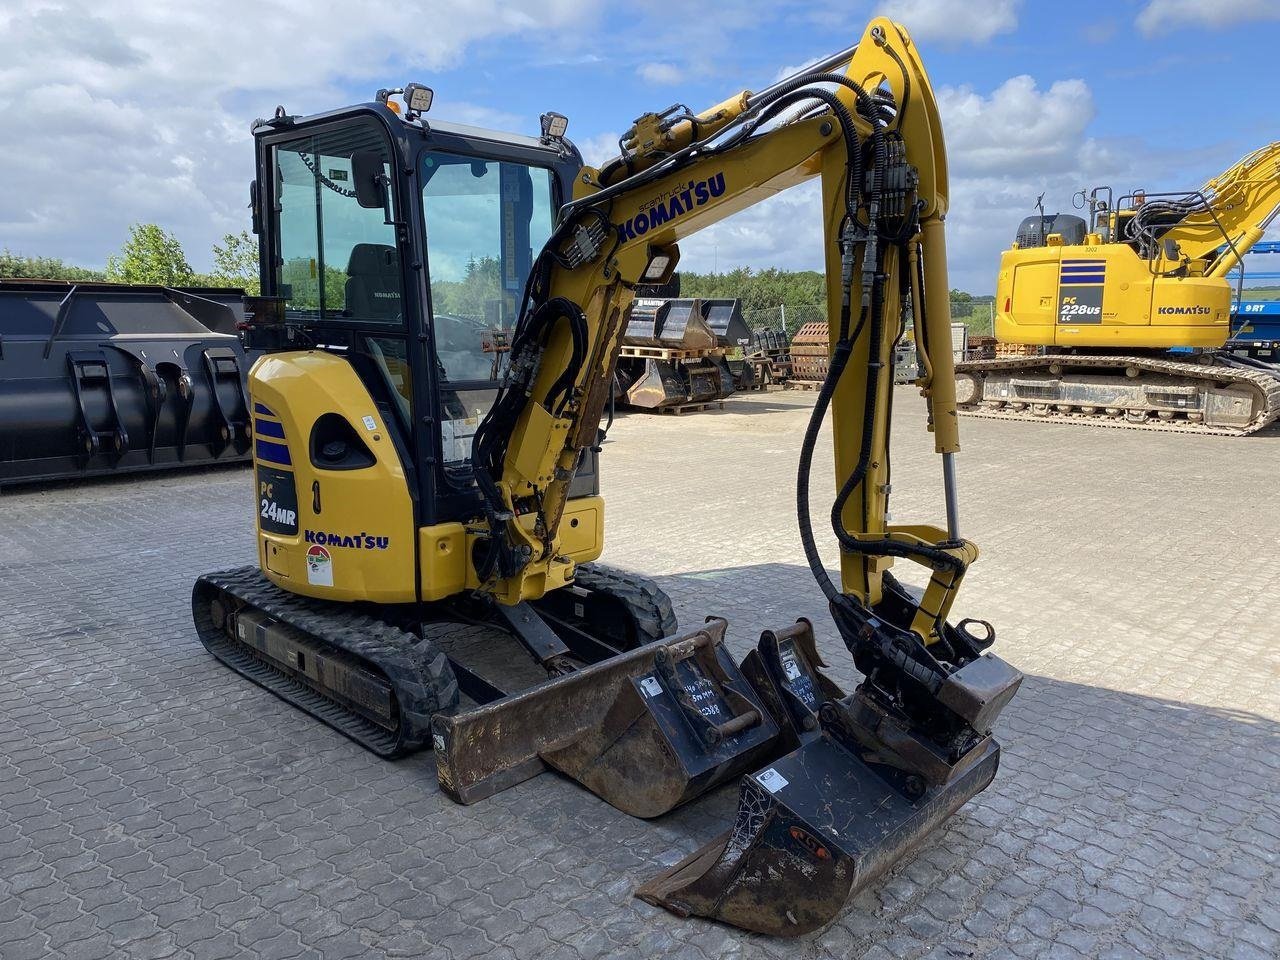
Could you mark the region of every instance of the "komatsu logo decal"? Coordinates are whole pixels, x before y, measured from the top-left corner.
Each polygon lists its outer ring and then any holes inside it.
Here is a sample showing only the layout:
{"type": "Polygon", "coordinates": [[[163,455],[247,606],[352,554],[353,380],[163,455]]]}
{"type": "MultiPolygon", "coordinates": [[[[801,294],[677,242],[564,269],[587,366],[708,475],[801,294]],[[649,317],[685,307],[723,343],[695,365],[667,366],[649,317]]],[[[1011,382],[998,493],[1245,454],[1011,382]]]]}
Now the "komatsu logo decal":
{"type": "Polygon", "coordinates": [[[369,535],[363,532],[357,535],[345,535],[320,531],[314,531],[309,529],[304,531],[304,539],[306,543],[349,549],[386,550],[389,546],[389,537],[369,535]]]}
{"type": "Polygon", "coordinates": [[[1211,308],[1201,305],[1196,305],[1192,306],[1164,306],[1157,308],[1157,315],[1210,315],[1212,312],[1211,308]]]}
{"type": "Polygon", "coordinates": [[[722,171],[704,180],[692,181],[652,201],[649,207],[618,226],[624,240],[631,240],[676,219],[724,194],[725,190],[725,178],[722,171]]]}

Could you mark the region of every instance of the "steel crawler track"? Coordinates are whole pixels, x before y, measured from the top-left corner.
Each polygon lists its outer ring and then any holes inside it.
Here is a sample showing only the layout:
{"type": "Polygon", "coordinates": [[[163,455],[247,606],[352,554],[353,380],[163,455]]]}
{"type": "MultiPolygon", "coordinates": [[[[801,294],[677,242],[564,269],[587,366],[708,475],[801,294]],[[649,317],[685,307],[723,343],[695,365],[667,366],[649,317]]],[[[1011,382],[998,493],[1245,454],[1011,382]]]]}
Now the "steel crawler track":
{"type": "MultiPolygon", "coordinates": [[[[1105,414],[1103,402],[1094,403],[1097,412],[1087,413],[1076,402],[1068,412],[1056,409],[1063,402],[1050,398],[1019,396],[1015,401],[1026,406],[1021,410],[1013,409],[1005,398],[982,398],[981,391],[974,390],[976,399],[958,404],[966,415],[1008,420],[1043,421],[1103,426],[1114,428],[1227,436],[1245,436],[1259,430],[1280,418],[1280,371],[1275,374],[1224,365],[1180,362],[1147,357],[1048,355],[1044,356],[968,361],[957,364],[957,379],[962,380],[971,375],[980,387],[983,374],[1021,373],[1049,375],[1049,366],[1056,366],[1064,373],[1098,372],[1102,381],[1111,368],[1123,377],[1127,368],[1136,368],[1140,373],[1139,378],[1126,378],[1126,384],[1142,383],[1142,373],[1184,381],[1186,385],[1235,386],[1252,390],[1255,396],[1254,417],[1241,427],[1196,422],[1174,411],[1172,419],[1162,419],[1155,415],[1139,420],[1105,414]]],[[[963,383],[958,383],[958,396],[963,398],[965,391],[963,383]]]]}
{"type": "MultiPolygon", "coordinates": [[[[461,696],[448,657],[434,638],[444,639],[460,630],[493,629],[448,621],[422,623],[423,637],[370,614],[358,605],[327,602],[290,594],[271,583],[255,565],[201,576],[193,588],[192,609],[197,633],[205,647],[227,666],[383,757],[395,759],[429,745],[432,714],[457,710],[461,696]],[[270,657],[252,643],[234,637],[225,625],[229,614],[246,610],[259,613],[306,636],[304,656],[318,657],[324,664],[324,676],[339,672],[355,678],[358,686],[388,694],[394,710],[383,722],[366,715],[299,669],[270,657]]],[[[652,580],[602,565],[584,564],[577,569],[575,585],[612,596],[626,606],[635,620],[638,646],[675,633],[678,625],[669,597],[652,580]]]]}

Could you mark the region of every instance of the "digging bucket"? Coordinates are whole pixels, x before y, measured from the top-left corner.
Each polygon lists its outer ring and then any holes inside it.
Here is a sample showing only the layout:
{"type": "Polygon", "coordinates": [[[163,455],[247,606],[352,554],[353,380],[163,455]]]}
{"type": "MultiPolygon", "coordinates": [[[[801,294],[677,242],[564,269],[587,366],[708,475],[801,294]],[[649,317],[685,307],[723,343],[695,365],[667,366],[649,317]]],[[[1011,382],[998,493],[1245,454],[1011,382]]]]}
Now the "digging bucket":
{"type": "Polygon", "coordinates": [[[434,742],[441,788],[462,804],[475,802],[551,768],[569,776],[624,813],[643,818],[656,817],[777,755],[780,728],[722,644],[727,621],[714,618],[692,633],[651,643],[473,710],[434,719],[434,742]]]}
{"type": "MultiPolygon", "coordinates": [[[[999,747],[990,736],[983,737],[940,777],[922,777],[903,768],[888,755],[893,751],[868,749],[870,725],[850,735],[867,716],[859,692],[848,698],[822,671],[810,624],[803,620],[787,630],[763,634],[759,647],[744,660],[744,672],[781,722],[783,741],[792,751],[741,779],[737,814],[730,830],[635,891],[639,898],[683,916],[697,915],[772,936],[800,936],[832,922],[850,898],[917,847],[952,813],[992,782],[999,762],[999,747]]],[[[1009,667],[1004,683],[1015,690],[1020,676],[1009,667]]],[[[1000,669],[985,663],[981,670],[1000,669]]]]}

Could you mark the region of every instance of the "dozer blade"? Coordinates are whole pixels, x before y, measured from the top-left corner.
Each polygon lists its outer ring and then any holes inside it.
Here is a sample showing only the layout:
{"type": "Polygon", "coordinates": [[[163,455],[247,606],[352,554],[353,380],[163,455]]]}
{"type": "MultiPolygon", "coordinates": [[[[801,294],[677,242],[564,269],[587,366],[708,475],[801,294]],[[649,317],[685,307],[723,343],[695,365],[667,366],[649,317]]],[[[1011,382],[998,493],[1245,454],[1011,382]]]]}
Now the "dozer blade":
{"type": "MultiPolygon", "coordinates": [[[[769,685],[764,700],[779,713],[795,750],[742,780],[736,819],[730,830],[636,891],[638,897],[682,916],[703,916],[759,933],[796,937],[824,926],[836,917],[848,900],[918,845],[949,815],[992,782],[998,764],[999,746],[988,736],[981,739],[939,779],[907,772],[887,748],[882,755],[865,747],[874,723],[850,736],[851,727],[866,719],[856,693],[847,699],[821,671],[810,625],[803,621],[785,631],[765,633],[757,650],[748,655],[743,667],[754,683],[769,685]]],[[[1006,703],[1021,677],[1010,668],[1000,696],[1006,703]]]]}
{"type": "Polygon", "coordinates": [[[722,644],[727,621],[711,618],[701,629],[687,635],[659,640],[487,705],[450,716],[438,715],[434,722],[434,743],[441,789],[460,803],[473,803],[551,768],[570,776],[616,808],[636,817],[656,817],[776,755],[780,729],[722,644]]]}

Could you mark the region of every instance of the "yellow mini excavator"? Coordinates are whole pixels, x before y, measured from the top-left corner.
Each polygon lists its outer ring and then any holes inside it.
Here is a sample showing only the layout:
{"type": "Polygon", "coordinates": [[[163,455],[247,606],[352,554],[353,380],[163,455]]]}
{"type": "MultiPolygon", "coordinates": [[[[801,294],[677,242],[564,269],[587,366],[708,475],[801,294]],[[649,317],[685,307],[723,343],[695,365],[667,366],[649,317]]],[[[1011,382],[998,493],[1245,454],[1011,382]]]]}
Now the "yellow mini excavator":
{"type": "Polygon", "coordinates": [[[192,594],[198,636],[227,665],[384,757],[433,746],[443,792],[468,804],[553,768],[626,813],[653,818],[723,783],[739,781],[738,819],[722,837],[636,891],[650,903],[767,933],[793,936],[816,928],[994,778],[999,756],[992,725],[1020,684],[1020,673],[987,652],[995,632],[984,621],[948,619],[961,581],[978,548],[959,535],[954,460],[958,446],[944,238],[948,174],[936,103],[916,50],[902,27],[877,18],[856,45],[760,92],[741,92],[698,114],[681,105],[640,117],[621,141],[621,155],[597,169],[583,165],[560,114],[543,114],[540,137],[503,135],[427,119],[433,93],[419,83],[380,92],[374,102],[305,118],[278,112],[254,125],[258,166],[252,196],[265,297],[256,303],[245,336],[265,354],[252,369],[258,565],[200,577],[192,594]],[[605,513],[597,478],[600,426],[636,287],[666,282],[678,264],[680,238],[813,176],[821,178],[833,354],[801,448],[796,495],[801,542],[840,636],[864,680],[849,693],[827,676],[807,620],[766,632],[740,665],[727,653],[721,618],[679,634],[668,597],[650,580],[600,565],[605,513]],[[947,527],[888,524],[892,359],[908,303],[931,377],[922,381],[942,470],[947,527]],[[809,511],[809,475],[820,426],[832,414],[838,494],[828,517],[841,554],[838,583],[822,565],[809,511]],[[921,563],[932,573],[923,592],[903,587],[889,572],[895,557],[921,563]],[[524,647],[533,678],[509,654],[524,647]]]}
{"type": "Polygon", "coordinates": [[[1023,220],[1013,248],[1003,253],[995,298],[995,332],[998,342],[1044,347],[1041,355],[964,362],[958,366],[957,398],[961,409],[991,416],[1236,435],[1254,432],[1280,417],[1280,367],[1221,350],[1231,335],[1233,289],[1228,276],[1280,213],[1280,141],[1252,153],[1195,192],[1171,194],[1137,191],[1116,200],[1107,186],[1077,195],[1078,205],[1089,204],[1089,219],[1068,214],[1040,214],[1023,220]]]}

